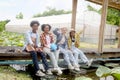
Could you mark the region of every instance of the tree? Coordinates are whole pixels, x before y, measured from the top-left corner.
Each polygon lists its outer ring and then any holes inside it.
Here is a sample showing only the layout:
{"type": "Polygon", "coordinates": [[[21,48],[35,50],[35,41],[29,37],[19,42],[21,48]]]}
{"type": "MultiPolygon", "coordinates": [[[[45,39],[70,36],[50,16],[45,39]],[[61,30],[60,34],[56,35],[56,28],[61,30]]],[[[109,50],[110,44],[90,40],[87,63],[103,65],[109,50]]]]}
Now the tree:
{"type": "Polygon", "coordinates": [[[23,14],[20,12],[17,16],[16,14],[16,19],[23,19],[23,14]]]}
{"type": "Polygon", "coordinates": [[[116,9],[110,8],[108,8],[107,23],[110,24],[116,25],[120,26],[120,11],[116,9]]]}
{"type": "Polygon", "coordinates": [[[71,11],[67,11],[60,9],[62,10],[57,10],[54,8],[47,7],[47,10],[42,13],[35,14],[33,17],[38,17],[47,16],[58,15],[63,14],[67,14],[71,13],[71,11]]]}
{"type": "MultiPolygon", "coordinates": [[[[112,8],[109,7],[108,9],[107,20],[108,25],[109,24],[116,25],[120,26],[120,10],[119,10],[112,8]]],[[[101,14],[102,9],[97,10],[91,6],[89,4],[88,7],[87,7],[89,11],[94,11],[100,14],[101,14]]]]}
{"type": "Polygon", "coordinates": [[[4,30],[5,29],[5,25],[11,20],[3,20],[5,21],[0,21],[0,32],[4,30]]]}
{"type": "Polygon", "coordinates": [[[98,12],[98,10],[89,5],[87,7],[89,11],[93,11],[98,12]]]}

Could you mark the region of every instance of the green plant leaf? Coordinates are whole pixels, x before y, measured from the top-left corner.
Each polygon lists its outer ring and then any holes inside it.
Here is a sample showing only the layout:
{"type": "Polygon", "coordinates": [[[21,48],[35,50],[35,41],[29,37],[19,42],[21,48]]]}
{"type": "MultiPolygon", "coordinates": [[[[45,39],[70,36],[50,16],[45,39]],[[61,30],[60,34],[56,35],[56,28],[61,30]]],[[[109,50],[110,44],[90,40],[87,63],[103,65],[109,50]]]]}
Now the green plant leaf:
{"type": "Polygon", "coordinates": [[[92,80],[92,79],[87,77],[81,76],[83,77],[78,77],[74,79],[76,80],[92,80]]]}
{"type": "Polygon", "coordinates": [[[18,43],[17,46],[22,47],[23,47],[24,44],[20,43],[18,43]]]}
{"type": "Polygon", "coordinates": [[[111,72],[111,74],[116,80],[120,80],[120,67],[115,67],[117,68],[113,68],[111,72]]]}
{"type": "Polygon", "coordinates": [[[111,71],[112,70],[108,68],[103,66],[99,66],[96,72],[96,75],[99,77],[105,77],[109,75],[110,75],[111,71]]]}
{"type": "Polygon", "coordinates": [[[0,37],[0,46],[16,46],[23,47],[24,43],[24,35],[22,34],[10,32],[4,31],[2,31],[0,37]]]}
{"type": "Polygon", "coordinates": [[[114,67],[112,68],[117,67],[120,65],[117,63],[106,63],[105,66],[108,67],[114,67]]]}

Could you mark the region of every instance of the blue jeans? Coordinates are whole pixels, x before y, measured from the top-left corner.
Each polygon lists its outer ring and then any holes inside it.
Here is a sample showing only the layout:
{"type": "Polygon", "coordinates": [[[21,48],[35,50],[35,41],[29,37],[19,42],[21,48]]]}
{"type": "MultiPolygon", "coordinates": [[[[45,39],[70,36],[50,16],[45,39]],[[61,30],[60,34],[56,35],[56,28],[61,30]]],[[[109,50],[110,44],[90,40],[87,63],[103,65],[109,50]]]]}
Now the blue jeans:
{"type": "Polygon", "coordinates": [[[47,69],[48,71],[49,67],[46,59],[46,55],[42,52],[40,52],[30,51],[29,53],[31,54],[32,60],[34,65],[35,71],[36,72],[40,69],[39,66],[37,55],[37,54],[41,57],[43,65],[46,71],[47,69]]]}
{"type": "Polygon", "coordinates": [[[73,55],[73,53],[69,50],[65,49],[61,47],[58,48],[60,48],[60,52],[62,52],[63,53],[65,62],[67,62],[67,65],[77,64],[76,60],[73,55]]]}
{"type": "Polygon", "coordinates": [[[81,60],[85,63],[89,62],[88,57],[87,59],[86,55],[83,53],[84,52],[79,49],[73,46],[72,45],[72,50],[74,54],[75,60],[76,58],[77,63],[79,63],[78,59],[79,61],[79,56],[81,60]]]}
{"type": "Polygon", "coordinates": [[[58,64],[59,54],[59,50],[57,50],[53,52],[48,48],[44,47],[43,50],[43,52],[47,54],[49,56],[51,61],[54,68],[59,68],[58,64]]]}

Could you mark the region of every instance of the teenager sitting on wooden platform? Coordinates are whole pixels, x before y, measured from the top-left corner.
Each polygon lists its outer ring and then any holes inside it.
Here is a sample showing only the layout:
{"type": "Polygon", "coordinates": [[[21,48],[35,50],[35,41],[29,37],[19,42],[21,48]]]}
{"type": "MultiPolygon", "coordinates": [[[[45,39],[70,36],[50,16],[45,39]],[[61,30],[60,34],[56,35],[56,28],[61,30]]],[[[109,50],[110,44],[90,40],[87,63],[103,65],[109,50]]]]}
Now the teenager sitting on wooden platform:
{"type": "Polygon", "coordinates": [[[64,59],[67,63],[69,69],[73,69],[77,71],[80,71],[79,67],[71,51],[69,49],[68,51],[67,44],[67,37],[66,36],[67,28],[63,27],[64,28],[56,28],[53,32],[56,36],[57,37],[56,40],[57,38],[56,43],[57,44],[59,48],[61,53],[63,53],[64,59]]]}
{"type": "Polygon", "coordinates": [[[27,32],[25,36],[26,40],[25,41],[24,49],[23,50],[30,53],[30,55],[31,55],[34,66],[35,71],[35,75],[38,76],[45,76],[45,74],[40,70],[38,62],[37,54],[40,55],[40,56],[42,60],[42,62],[46,71],[47,74],[52,74],[50,70],[49,69],[45,54],[42,52],[42,48],[38,47],[39,39],[38,33],[37,32],[39,24],[39,22],[37,21],[32,21],[30,24],[30,25],[32,29],[32,30],[27,32]]]}
{"type": "Polygon", "coordinates": [[[76,32],[74,29],[71,29],[69,33],[68,44],[68,49],[72,51],[74,54],[74,56],[78,64],[79,60],[78,62],[79,56],[81,60],[89,66],[90,66],[93,60],[93,59],[88,60],[88,59],[83,52],[83,50],[82,52],[79,48],[78,50],[80,42],[80,35],[84,30],[85,29],[84,27],[83,31],[81,31],[77,33],[76,32]]]}
{"type": "Polygon", "coordinates": [[[43,24],[41,27],[41,28],[43,32],[40,37],[41,45],[43,48],[44,53],[45,53],[49,56],[55,71],[59,72],[57,73],[58,75],[62,74],[62,72],[58,65],[59,51],[59,49],[55,48],[57,49],[52,50],[51,45],[54,44],[54,39],[52,33],[50,33],[51,27],[49,24],[43,24]]]}

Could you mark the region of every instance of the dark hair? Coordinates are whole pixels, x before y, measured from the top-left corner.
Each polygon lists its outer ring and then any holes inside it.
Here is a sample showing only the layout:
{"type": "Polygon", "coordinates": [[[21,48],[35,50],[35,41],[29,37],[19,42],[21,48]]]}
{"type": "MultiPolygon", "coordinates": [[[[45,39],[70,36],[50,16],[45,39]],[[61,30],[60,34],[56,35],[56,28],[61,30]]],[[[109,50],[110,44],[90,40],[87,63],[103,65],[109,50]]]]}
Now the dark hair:
{"type": "Polygon", "coordinates": [[[49,32],[51,29],[51,25],[47,24],[43,24],[42,26],[41,24],[41,30],[44,31],[44,29],[47,25],[49,28],[49,32]]]}
{"type": "Polygon", "coordinates": [[[39,27],[40,23],[37,21],[31,21],[30,25],[31,27],[35,24],[37,24],[39,27]]]}
{"type": "MultiPolygon", "coordinates": [[[[72,30],[69,34],[69,35],[72,41],[72,36],[71,37],[72,30]]],[[[73,37],[74,39],[75,37],[76,36],[73,37]]],[[[73,32],[75,32],[74,30],[73,32]]]]}

